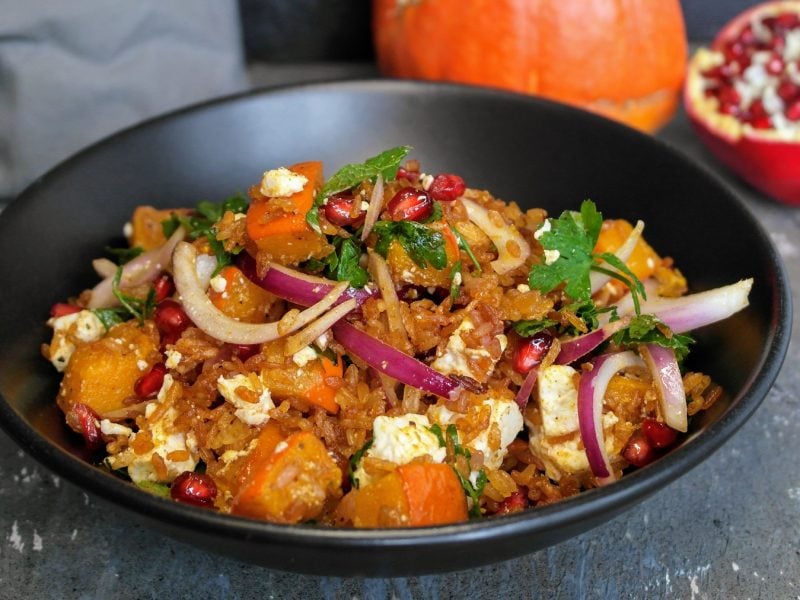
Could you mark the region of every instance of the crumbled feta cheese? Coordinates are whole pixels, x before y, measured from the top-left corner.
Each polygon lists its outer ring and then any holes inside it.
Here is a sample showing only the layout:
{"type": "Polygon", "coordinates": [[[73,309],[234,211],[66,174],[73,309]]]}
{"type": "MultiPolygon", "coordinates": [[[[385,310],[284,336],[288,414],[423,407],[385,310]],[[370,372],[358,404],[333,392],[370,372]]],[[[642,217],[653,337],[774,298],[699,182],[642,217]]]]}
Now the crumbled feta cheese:
{"type": "Polygon", "coordinates": [[[422,186],[424,190],[428,191],[433,183],[434,177],[429,174],[421,173],[419,179],[422,186]]]}
{"type": "Polygon", "coordinates": [[[519,284],[516,289],[520,292],[522,293],[526,293],[531,291],[531,288],[526,284],[519,284]]]}
{"type": "Polygon", "coordinates": [[[550,219],[546,219],[538,229],[534,233],[534,237],[536,240],[540,240],[543,234],[551,231],[552,227],[550,219]]]}
{"type": "Polygon", "coordinates": [[[165,366],[169,369],[176,369],[180,363],[181,359],[183,358],[182,354],[178,351],[173,349],[168,349],[165,353],[166,357],[165,366]]]}
{"type": "Polygon", "coordinates": [[[200,254],[197,258],[195,267],[198,278],[201,282],[209,282],[210,278],[217,267],[217,261],[215,257],[207,254],[200,254]]]}
{"type": "Polygon", "coordinates": [[[130,436],[133,430],[128,427],[111,421],[107,419],[102,419],[100,422],[100,430],[105,435],[121,435],[130,436]]]}
{"type": "Polygon", "coordinates": [[[368,210],[369,207],[369,203],[365,201],[361,201],[360,205],[360,209],[364,211],[368,210]]]}
{"type": "Polygon", "coordinates": [[[544,249],[545,265],[550,265],[554,263],[560,256],[559,250],[552,250],[544,249]]]}
{"type": "Polygon", "coordinates": [[[308,182],[307,178],[299,173],[295,173],[284,167],[271,170],[265,172],[262,179],[260,191],[264,196],[273,198],[288,197],[301,191],[308,182]]]}
{"type": "Polygon", "coordinates": [[[577,409],[578,390],[575,384],[576,370],[566,365],[553,365],[540,369],[537,380],[539,395],[539,408],[542,419],[542,430],[546,436],[554,436],[565,435],[577,431],[579,427],[577,409]]]}
{"type": "MultiPolygon", "coordinates": [[[[143,481],[162,482],[169,483],[184,471],[193,471],[197,464],[197,441],[193,433],[186,434],[174,430],[174,423],[178,414],[174,407],[170,406],[161,415],[159,419],[141,431],[130,435],[128,448],[119,454],[109,456],[106,460],[112,469],[127,467],[130,478],[136,483],[143,481]],[[152,449],[142,454],[136,454],[131,445],[144,431],[148,432],[153,445],[152,449]],[[153,464],[152,459],[155,454],[159,455],[167,469],[166,477],[159,477],[153,464]],[[184,460],[171,460],[170,455],[176,452],[185,452],[189,456],[184,460]]],[[[167,399],[167,393],[174,383],[172,376],[167,374],[155,401],[148,404],[145,414],[147,420],[152,416],[157,405],[163,404],[167,399]]]]}
{"type": "Polygon", "coordinates": [[[147,369],[148,365],[147,361],[143,360],[144,359],[141,359],[137,360],[137,366],[138,370],[143,371],[147,369]]]}
{"type": "MultiPolygon", "coordinates": [[[[451,334],[444,352],[431,363],[432,368],[446,375],[456,374],[469,377],[478,381],[484,381],[493,370],[496,360],[492,361],[491,368],[485,373],[475,373],[470,370],[468,358],[475,359],[481,357],[491,358],[490,352],[485,348],[468,348],[460,333],[474,329],[474,324],[467,316],[455,331],[451,334]]],[[[500,333],[497,338],[501,346],[501,350],[505,350],[507,343],[507,337],[500,333]]]]}
{"type": "Polygon", "coordinates": [[[310,362],[317,359],[317,352],[311,346],[306,346],[299,351],[295,353],[292,357],[293,362],[299,367],[303,367],[310,362]]]}
{"type": "Polygon", "coordinates": [[[459,271],[454,274],[452,283],[457,286],[461,286],[463,278],[462,277],[462,273],[459,271]]]}
{"type": "Polygon", "coordinates": [[[216,275],[210,279],[209,284],[212,289],[216,292],[221,294],[226,290],[227,286],[227,280],[224,276],[220,275],[216,275]]]}
{"type": "Polygon", "coordinates": [[[255,374],[246,375],[238,374],[227,379],[221,375],[217,381],[217,388],[219,392],[225,399],[236,407],[235,416],[248,425],[256,426],[263,425],[269,418],[268,411],[275,407],[270,392],[255,374]],[[236,392],[240,386],[260,395],[257,402],[249,402],[236,392]]]}
{"type": "MultiPolygon", "coordinates": [[[[439,463],[443,462],[446,456],[446,448],[440,446],[437,436],[429,430],[430,422],[426,415],[408,414],[397,417],[379,416],[373,421],[373,443],[364,455],[392,462],[398,465],[404,465],[421,456],[429,455],[434,462],[439,463]]],[[[368,484],[369,477],[360,464],[356,471],[355,476],[362,486],[368,484]]]]}
{"type": "Polygon", "coordinates": [[[280,441],[275,447],[273,451],[274,455],[281,452],[285,450],[289,447],[288,443],[285,441],[280,441]]]}
{"type": "Polygon", "coordinates": [[[320,350],[325,351],[327,347],[330,342],[330,335],[329,330],[321,334],[314,342],[314,343],[320,350]]]}
{"type": "Polygon", "coordinates": [[[98,340],[104,336],[105,328],[99,318],[91,310],[82,310],[75,313],[49,319],[46,323],[54,329],[53,337],[49,347],[50,361],[59,372],[63,371],[67,366],[76,348],[76,342],[90,342],[98,340]]]}

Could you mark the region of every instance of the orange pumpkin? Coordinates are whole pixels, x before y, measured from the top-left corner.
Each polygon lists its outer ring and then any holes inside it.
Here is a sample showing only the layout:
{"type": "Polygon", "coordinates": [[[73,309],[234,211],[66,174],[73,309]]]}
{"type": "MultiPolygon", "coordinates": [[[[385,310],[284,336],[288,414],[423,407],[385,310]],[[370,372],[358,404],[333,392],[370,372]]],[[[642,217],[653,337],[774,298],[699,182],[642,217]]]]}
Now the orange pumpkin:
{"type": "Polygon", "coordinates": [[[677,108],[688,53],[680,0],[373,0],[373,32],[379,65],[384,74],[393,77],[451,81],[488,86],[560,100],[624,122],[645,131],[653,131],[665,123],[677,108]]]}

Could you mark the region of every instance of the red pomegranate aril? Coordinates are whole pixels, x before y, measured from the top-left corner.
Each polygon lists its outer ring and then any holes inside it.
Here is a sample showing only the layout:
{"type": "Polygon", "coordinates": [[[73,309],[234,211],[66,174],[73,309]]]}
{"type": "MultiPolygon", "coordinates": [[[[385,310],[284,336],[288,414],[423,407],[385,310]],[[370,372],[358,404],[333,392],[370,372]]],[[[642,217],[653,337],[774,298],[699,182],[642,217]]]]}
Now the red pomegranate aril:
{"type": "Polygon", "coordinates": [[[404,179],[412,183],[418,183],[420,174],[419,171],[409,170],[403,167],[399,167],[396,174],[396,180],[404,179]]]}
{"type": "Polygon", "coordinates": [[[518,373],[527,374],[534,367],[538,365],[548,352],[552,344],[552,335],[546,332],[538,332],[531,337],[522,340],[516,350],[513,361],[513,367],[518,373]]]}
{"type": "Polygon", "coordinates": [[[519,512],[529,507],[530,503],[527,495],[528,491],[525,486],[519,486],[517,490],[498,504],[496,514],[510,514],[519,512]]]}
{"type": "Polygon", "coordinates": [[[643,467],[650,463],[657,457],[653,446],[641,431],[637,431],[631,436],[624,449],[622,455],[627,462],[638,467],[643,467]]]}
{"type": "Polygon", "coordinates": [[[87,447],[91,450],[95,450],[102,446],[103,442],[102,436],[97,415],[88,405],[81,403],[77,403],[72,405],[66,415],[66,419],[70,426],[81,434],[87,447]]]}
{"type": "Polygon", "coordinates": [[[256,344],[249,345],[245,344],[239,344],[235,346],[235,353],[238,358],[242,361],[244,361],[258,353],[260,350],[260,345],[256,344]]]}
{"type": "Polygon", "coordinates": [[[134,393],[141,398],[151,398],[157,395],[163,384],[164,378],[167,372],[167,369],[164,363],[155,363],[151,369],[137,380],[134,385],[134,393]]]}
{"type": "Polygon", "coordinates": [[[776,91],[778,96],[786,102],[790,102],[791,101],[800,95],[800,87],[792,82],[784,79],[778,86],[776,91]]]}
{"type": "Polygon", "coordinates": [[[391,219],[395,221],[423,221],[431,215],[433,210],[433,202],[428,192],[411,187],[405,187],[398,191],[392,198],[387,205],[386,210],[391,219]]]}
{"type": "Polygon", "coordinates": [[[768,115],[764,107],[762,100],[756,98],[750,105],[748,110],[753,119],[757,119],[763,117],[767,117],[768,115]]]}
{"type": "Polygon", "coordinates": [[[749,123],[753,128],[758,129],[772,129],[772,124],[770,118],[766,116],[760,116],[752,118],[749,123]]]}
{"type": "Polygon", "coordinates": [[[718,97],[721,104],[730,104],[738,106],[741,101],[741,97],[735,88],[728,86],[724,86],[719,89],[718,97]]]}
{"type": "Polygon", "coordinates": [[[654,419],[644,419],[641,429],[648,441],[656,448],[660,449],[667,448],[673,445],[677,439],[677,432],[664,423],[658,421],[654,419]]]}
{"type": "Polygon", "coordinates": [[[772,26],[773,30],[790,30],[800,26],[800,16],[794,13],[784,13],[773,17],[774,21],[772,26]]]}
{"type": "Polygon", "coordinates": [[[746,55],[746,51],[745,46],[740,40],[735,40],[727,46],[724,51],[725,59],[729,62],[738,61],[746,55]]]}
{"type": "Polygon", "coordinates": [[[783,71],[785,67],[784,62],[781,57],[776,55],[769,59],[765,66],[767,72],[772,75],[780,75],[783,71]]]}
{"type": "Polygon", "coordinates": [[[52,305],[50,309],[50,317],[57,318],[82,311],[80,307],[66,303],[59,302],[52,305]]]}
{"type": "Polygon", "coordinates": [[[735,116],[739,115],[742,112],[738,104],[727,103],[723,103],[720,107],[719,112],[723,114],[735,116]]]}
{"type": "Polygon", "coordinates": [[[788,105],[785,110],[785,114],[786,118],[792,121],[796,121],[800,120],[800,97],[788,105]]]}
{"type": "Polygon", "coordinates": [[[159,303],[173,295],[175,288],[172,278],[169,275],[165,274],[159,277],[153,282],[153,286],[155,293],[155,299],[156,303],[159,303]]]}
{"type": "Polygon", "coordinates": [[[752,30],[752,26],[749,25],[743,29],[739,35],[739,40],[746,46],[751,46],[755,45],[758,41],[753,31],[752,30]]]}
{"type": "Polygon", "coordinates": [[[217,493],[217,487],[213,479],[208,475],[186,471],[179,475],[173,482],[170,488],[170,494],[171,498],[177,501],[196,506],[209,508],[213,506],[217,493]]]}
{"type": "Polygon", "coordinates": [[[355,199],[353,195],[349,194],[340,194],[329,197],[324,207],[324,214],[326,219],[331,223],[339,227],[344,227],[349,226],[358,227],[364,220],[366,212],[358,208],[353,216],[355,199]]]}
{"type": "Polygon", "coordinates": [[[167,334],[173,334],[182,332],[191,325],[191,321],[181,305],[176,301],[169,299],[165,299],[157,305],[154,311],[153,318],[160,332],[167,334]]]}
{"type": "Polygon", "coordinates": [[[445,201],[452,201],[462,196],[466,189],[466,185],[464,181],[460,176],[452,174],[439,174],[434,178],[428,191],[434,200],[445,201]]]}

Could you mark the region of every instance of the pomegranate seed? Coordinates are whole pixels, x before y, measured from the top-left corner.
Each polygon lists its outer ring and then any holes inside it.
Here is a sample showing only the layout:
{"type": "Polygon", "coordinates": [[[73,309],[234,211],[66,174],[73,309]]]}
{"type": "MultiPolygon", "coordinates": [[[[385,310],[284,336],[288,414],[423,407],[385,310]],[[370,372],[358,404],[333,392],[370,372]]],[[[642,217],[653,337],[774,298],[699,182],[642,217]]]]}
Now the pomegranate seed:
{"type": "Polygon", "coordinates": [[[746,46],[751,46],[755,45],[758,41],[753,31],[751,25],[747,25],[741,32],[739,35],[739,40],[746,46]]]}
{"type": "Polygon", "coordinates": [[[724,86],[719,89],[718,97],[721,104],[730,104],[738,106],[741,100],[741,97],[734,87],[724,86]]]}
{"type": "Polygon", "coordinates": [[[720,107],[719,112],[728,115],[737,116],[741,113],[740,108],[738,104],[724,103],[720,107]]]}
{"type": "Polygon", "coordinates": [[[260,345],[256,344],[249,345],[245,344],[240,344],[235,346],[235,353],[241,361],[244,361],[260,352],[260,345]]]}
{"type": "Polygon", "coordinates": [[[526,374],[534,367],[540,363],[549,350],[552,344],[552,335],[545,331],[542,331],[529,338],[522,340],[515,353],[513,361],[513,368],[518,372],[522,374],[526,374]]]}
{"type": "Polygon", "coordinates": [[[134,385],[134,391],[136,395],[142,398],[150,398],[155,397],[163,385],[163,381],[167,371],[167,369],[164,363],[155,363],[149,371],[137,380],[134,385]]]}
{"type": "Polygon", "coordinates": [[[519,486],[518,489],[509,496],[499,503],[496,514],[510,514],[522,511],[528,507],[530,503],[527,495],[528,491],[525,486],[519,486]]]}
{"type": "Polygon", "coordinates": [[[765,116],[754,117],[750,122],[751,126],[756,129],[772,129],[772,124],[769,117],[765,116]]]}
{"type": "Polygon", "coordinates": [[[396,180],[404,179],[412,183],[417,183],[419,180],[419,171],[408,170],[403,167],[399,167],[396,174],[396,180]]]}
{"type": "Polygon", "coordinates": [[[81,434],[87,447],[91,450],[95,450],[102,446],[103,442],[97,415],[88,405],[81,403],[77,403],[72,405],[66,415],[66,419],[71,428],[81,434]]]}
{"type": "Polygon", "coordinates": [[[751,103],[749,107],[749,111],[754,120],[762,117],[766,117],[768,116],[763,104],[762,100],[756,99],[751,103]]]}
{"type": "Polygon", "coordinates": [[[177,501],[201,507],[212,507],[217,494],[217,487],[210,475],[186,471],[179,475],[173,482],[170,488],[170,496],[177,501]]]}
{"type": "Polygon", "coordinates": [[[786,109],[785,112],[786,118],[792,121],[796,121],[800,120],[800,97],[791,103],[786,109]]]}
{"type": "Polygon", "coordinates": [[[674,444],[677,438],[677,432],[664,423],[651,419],[644,419],[642,426],[642,432],[653,446],[660,449],[666,448],[674,444]]]}
{"type": "Polygon", "coordinates": [[[60,303],[60,302],[52,305],[50,309],[50,316],[56,318],[79,312],[82,310],[80,307],[66,303],[60,303]]]}
{"type": "Polygon", "coordinates": [[[466,185],[464,181],[460,176],[452,174],[439,174],[434,179],[428,191],[433,199],[441,201],[452,201],[460,197],[466,189],[466,185]]]}
{"type": "Polygon", "coordinates": [[[153,318],[160,332],[167,334],[180,334],[191,325],[191,321],[179,303],[170,299],[165,299],[157,305],[154,311],[153,318]]]}
{"type": "Polygon", "coordinates": [[[353,216],[353,210],[355,199],[352,194],[339,194],[328,198],[327,202],[324,206],[324,214],[326,219],[331,223],[339,227],[351,226],[358,227],[364,220],[366,212],[360,208],[355,216],[353,216]]]}
{"type": "Polygon", "coordinates": [[[772,75],[780,75],[783,71],[785,67],[784,62],[780,56],[774,55],[768,61],[765,66],[767,72],[772,75]]]}
{"type": "Polygon", "coordinates": [[[386,209],[391,219],[395,221],[422,221],[431,215],[433,208],[433,202],[428,192],[411,187],[405,187],[398,191],[388,203],[386,209]]]}
{"type": "Polygon", "coordinates": [[[777,95],[786,102],[789,102],[799,96],[800,96],[800,87],[792,82],[784,79],[777,87],[777,95]]]}
{"type": "Polygon", "coordinates": [[[638,467],[642,467],[652,462],[656,457],[653,446],[641,432],[637,431],[631,436],[624,449],[622,454],[624,459],[629,463],[638,467]]]}
{"type": "Polygon", "coordinates": [[[795,13],[785,13],[774,17],[773,16],[774,22],[773,28],[776,30],[788,30],[796,28],[800,25],[800,16],[795,13]]]}
{"type": "Polygon", "coordinates": [[[738,40],[733,40],[724,50],[724,54],[727,62],[732,62],[737,61],[742,58],[746,56],[745,46],[742,42],[738,40]]]}
{"type": "Polygon", "coordinates": [[[172,279],[169,275],[165,274],[159,277],[154,281],[153,285],[155,292],[155,300],[157,304],[168,298],[174,293],[175,289],[174,283],[172,279]]]}

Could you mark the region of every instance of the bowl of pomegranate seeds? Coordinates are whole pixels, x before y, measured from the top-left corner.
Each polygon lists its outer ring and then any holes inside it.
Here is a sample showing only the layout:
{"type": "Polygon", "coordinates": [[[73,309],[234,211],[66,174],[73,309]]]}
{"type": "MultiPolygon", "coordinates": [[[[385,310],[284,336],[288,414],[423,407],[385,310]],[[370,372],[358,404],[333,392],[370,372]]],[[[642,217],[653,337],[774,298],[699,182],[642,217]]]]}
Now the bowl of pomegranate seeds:
{"type": "Polygon", "coordinates": [[[507,93],[445,84],[368,81],[306,85],[243,95],[167,115],[100,142],[43,176],[0,215],[1,276],[7,283],[0,323],[0,423],[20,446],[51,469],[122,512],[187,543],[269,567],[313,574],[388,576],[463,569],[536,551],[600,524],[682,476],[722,445],[754,413],[778,374],[788,345],[792,302],[783,265],[763,230],[734,195],[709,174],[646,135],[568,106],[507,93]],[[557,452],[568,420],[576,467],[557,452]],[[96,258],[105,247],[124,248],[124,266],[96,258]]]}
{"type": "Polygon", "coordinates": [[[800,205],[800,2],[780,0],[757,5],[740,14],[721,30],[709,48],[700,48],[689,63],[684,98],[686,110],[701,140],[720,161],[754,187],[773,198],[792,205],[800,205]]]}

